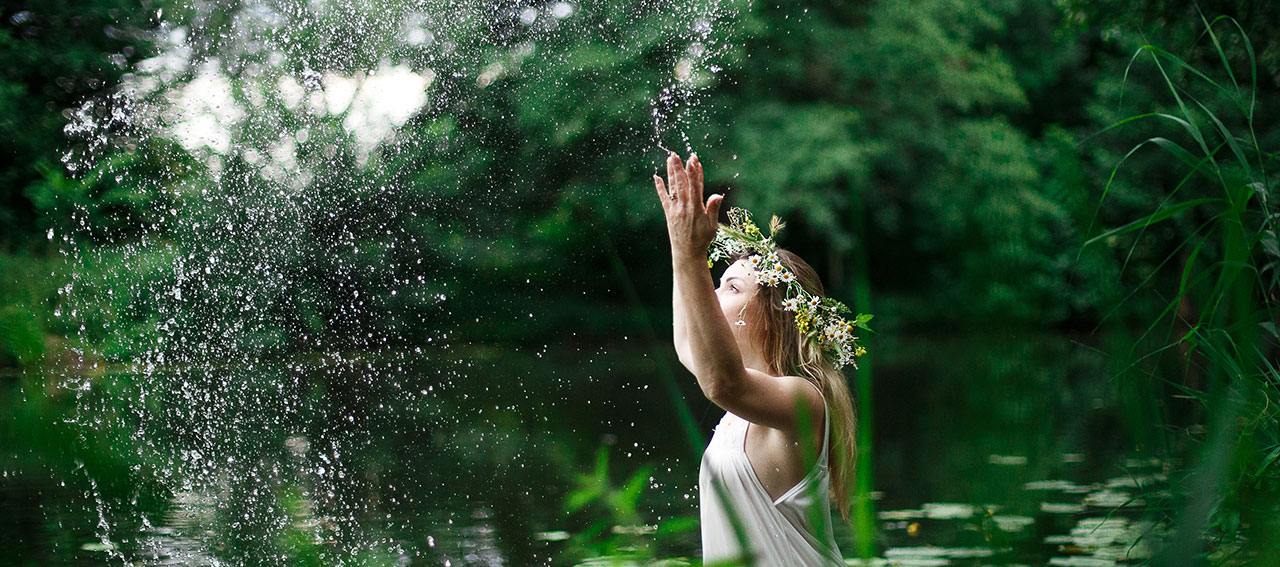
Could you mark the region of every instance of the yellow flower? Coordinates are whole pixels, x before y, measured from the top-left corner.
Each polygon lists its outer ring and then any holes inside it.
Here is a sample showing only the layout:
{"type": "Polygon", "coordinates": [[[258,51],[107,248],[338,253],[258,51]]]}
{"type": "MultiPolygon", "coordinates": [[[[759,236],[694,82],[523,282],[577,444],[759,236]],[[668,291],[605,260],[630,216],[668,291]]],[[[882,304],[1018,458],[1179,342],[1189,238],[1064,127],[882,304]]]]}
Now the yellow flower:
{"type": "Polygon", "coordinates": [[[810,318],[804,310],[799,310],[795,317],[797,328],[802,333],[807,333],[809,329],[810,318]]]}
{"type": "Polygon", "coordinates": [[[862,346],[858,346],[854,351],[854,355],[859,357],[865,354],[866,353],[866,349],[862,346]]]}

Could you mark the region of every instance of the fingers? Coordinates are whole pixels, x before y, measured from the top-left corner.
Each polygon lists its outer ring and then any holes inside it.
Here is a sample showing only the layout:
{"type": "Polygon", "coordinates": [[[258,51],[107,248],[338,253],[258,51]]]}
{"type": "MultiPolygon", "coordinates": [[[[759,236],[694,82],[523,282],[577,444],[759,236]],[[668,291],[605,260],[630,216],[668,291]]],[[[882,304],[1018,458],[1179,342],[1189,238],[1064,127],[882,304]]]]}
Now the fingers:
{"type": "Polygon", "coordinates": [[[665,209],[667,202],[671,199],[662,179],[659,175],[655,174],[654,176],[655,188],[663,206],[665,209]]]}
{"type": "Polygon", "coordinates": [[[722,194],[712,194],[707,200],[707,204],[705,208],[707,216],[710,218],[713,223],[718,223],[719,212],[724,199],[722,194]]]}
{"type": "Polygon", "coordinates": [[[677,153],[672,152],[669,156],[667,162],[668,175],[667,180],[678,201],[688,201],[687,190],[688,181],[684,166],[677,153]]]}
{"type": "Polygon", "coordinates": [[[691,186],[690,191],[692,197],[696,198],[697,202],[703,202],[703,180],[702,165],[695,152],[691,157],[687,168],[688,179],[691,186]]]}
{"type": "Polygon", "coordinates": [[[666,162],[667,174],[666,180],[670,185],[671,191],[676,194],[676,198],[679,199],[679,187],[676,162],[679,158],[673,153],[669,154],[666,162]]]}
{"type": "MultiPolygon", "coordinates": [[[[674,195],[675,200],[690,204],[703,202],[704,188],[703,167],[696,154],[692,154],[688,162],[682,162],[678,154],[671,152],[668,157],[666,164],[667,168],[668,197],[674,195]]],[[[660,177],[655,175],[655,184],[660,184],[662,181],[660,177]]]]}

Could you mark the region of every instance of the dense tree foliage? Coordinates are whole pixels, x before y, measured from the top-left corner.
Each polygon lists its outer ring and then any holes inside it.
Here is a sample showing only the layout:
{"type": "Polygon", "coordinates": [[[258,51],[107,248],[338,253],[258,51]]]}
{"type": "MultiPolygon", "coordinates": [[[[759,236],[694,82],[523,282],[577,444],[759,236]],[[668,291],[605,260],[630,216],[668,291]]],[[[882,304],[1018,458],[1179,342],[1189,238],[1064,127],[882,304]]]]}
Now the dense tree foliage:
{"type": "MultiPolygon", "coordinates": [[[[1139,60],[1126,78],[1130,52],[1144,31],[1141,13],[1121,20],[1108,5],[1070,4],[1065,11],[1037,2],[968,3],[940,1],[872,4],[632,6],[578,10],[564,17],[522,7],[424,9],[393,3],[292,14],[244,5],[169,5],[124,11],[113,3],[67,15],[33,9],[8,12],[5,42],[20,64],[8,67],[6,128],[29,130],[7,153],[32,167],[6,167],[10,248],[38,246],[51,226],[94,256],[103,289],[135,290],[130,297],[94,298],[81,312],[115,359],[150,350],[155,337],[139,331],[175,316],[174,328],[202,332],[207,353],[333,345],[414,344],[451,329],[479,340],[532,339],[566,328],[612,336],[620,306],[609,255],[621,254],[644,297],[659,307],[663,249],[645,186],[665,147],[703,153],[714,189],[749,209],[779,213],[793,222],[790,245],[805,253],[838,292],[851,286],[849,258],[862,246],[887,324],[911,327],[999,322],[1038,326],[1096,322],[1120,295],[1117,255],[1096,247],[1079,252],[1085,238],[1159,203],[1178,176],[1157,157],[1129,166],[1095,219],[1101,180],[1129,146],[1091,137],[1159,90],[1156,75],[1139,60]],[[324,74],[351,76],[399,68],[430,77],[426,103],[391,136],[363,141],[347,116],[292,97],[322,97],[335,88],[324,74]],[[128,70],[128,85],[149,84],[130,109],[158,113],[168,97],[226,82],[228,102],[238,107],[224,148],[177,143],[173,116],[116,124],[101,114],[124,104],[105,96],[128,70]],[[45,37],[63,21],[104,31],[53,44],[45,37]],[[527,280],[531,282],[507,302],[471,302],[527,280]],[[78,147],[61,132],[81,112],[78,147]],[[855,200],[865,209],[867,232],[857,235],[855,200]],[[65,155],[88,170],[67,172],[59,160],[65,155]]],[[[1136,258],[1137,270],[1163,259],[1158,248],[1136,258]]],[[[1194,21],[1174,34],[1189,50],[1194,21]]],[[[1264,71],[1274,50],[1258,46],[1264,71]]]]}

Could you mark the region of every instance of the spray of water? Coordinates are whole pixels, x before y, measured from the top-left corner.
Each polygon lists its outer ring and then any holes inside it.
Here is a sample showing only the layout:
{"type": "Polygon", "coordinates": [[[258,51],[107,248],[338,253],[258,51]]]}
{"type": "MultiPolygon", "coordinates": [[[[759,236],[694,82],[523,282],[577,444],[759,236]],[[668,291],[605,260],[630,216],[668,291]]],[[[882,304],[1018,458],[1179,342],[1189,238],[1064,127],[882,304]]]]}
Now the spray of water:
{"type": "MultiPolygon", "coordinates": [[[[476,339],[465,331],[505,298],[482,297],[477,290],[493,265],[533,271],[554,250],[514,245],[508,211],[538,212],[549,207],[541,172],[517,169],[522,151],[550,154],[596,147],[641,169],[661,163],[673,139],[687,152],[714,140],[692,140],[687,132],[705,117],[707,98],[734,62],[734,24],[751,6],[740,2],[645,2],[615,7],[565,2],[283,1],[184,1],[155,11],[152,29],[135,31],[155,52],[130,70],[119,90],[76,108],[66,131],[73,144],[63,157],[68,179],[49,238],[58,240],[73,269],[56,315],[74,330],[79,363],[59,383],[77,397],[73,423],[85,448],[99,435],[120,435],[117,450],[131,454],[131,482],[167,503],[161,519],[98,499],[100,540],[116,560],[130,562],[120,540],[149,540],[151,559],[181,557],[194,563],[263,564],[313,557],[327,563],[383,557],[402,562],[426,554],[454,564],[504,564],[485,510],[467,491],[435,487],[465,484],[466,467],[429,470],[477,451],[535,452],[536,439],[498,432],[455,410],[474,395],[513,385],[476,373],[476,339]],[[396,452],[385,431],[405,428],[421,432],[412,448],[435,453],[419,463],[373,456],[396,452]]],[[[576,199],[609,199],[601,183],[576,199]]],[[[535,283],[529,285],[515,304],[536,298],[535,283]]]]}

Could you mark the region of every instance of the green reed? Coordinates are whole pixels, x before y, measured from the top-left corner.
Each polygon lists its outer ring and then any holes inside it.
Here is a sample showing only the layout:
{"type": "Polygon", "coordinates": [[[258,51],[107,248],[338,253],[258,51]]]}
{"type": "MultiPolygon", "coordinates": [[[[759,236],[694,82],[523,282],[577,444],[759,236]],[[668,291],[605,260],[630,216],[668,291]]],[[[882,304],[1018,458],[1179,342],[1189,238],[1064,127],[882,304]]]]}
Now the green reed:
{"type": "Polygon", "coordinates": [[[1167,426],[1167,446],[1175,446],[1178,434],[1193,433],[1179,508],[1170,511],[1176,530],[1166,549],[1155,560],[1157,564],[1280,564],[1280,490],[1280,465],[1280,370],[1277,365],[1280,267],[1280,248],[1277,244],[1276,184],[1266,170],[1277,154],[1262,148],[1256,126],[1258,68],[1253,46],[1239,22],[1229,17],[1202,19],[1207,37],[1225,76],[1225,81],[1154,45],[1144,45],[1133,55],[1125,72],[1126,83],[1134,65],[1149,58],[1171,96],[1176,112],[1150,112],[1127,117],[1103,131],[1152,120],[1172,129],[1186,144],[1164,136],[1153,136],[1133,146],[1112,171],[1101,198],[1104,202],[1123,164],[1149,145],[1176,159],[1187,171],[1154,212],[1094,236],[1084,246],[1136,232],[1140,238],[1149,226],[1181,217],[1197,226],[1137,287],[1151,286],[1157,272],[1172,270],[1177,254],[1186,254],[1181,269],[1173,273],[1176,288],[1155,290],[1170,297],[1127,354],[1131,368],[1168,350],[1183,349],[1187,364],[1205,368],[1205,383],[1160,378],[1177,396],[1194,400],[1204,413],[1204,422],[1184,432],[1167,426]],[[1216,29],[1223,22],[1238,36],[1250,65],[1248,78],[1238,75],[1216,29]],[[1183,324],[1188,330],[1148,352],[1138,352],[1138,344],[1164,325],[1183,324]],[[1186,304],[1200,307],[1199,313],[1187,313],[1186,304]],[[1190,198],[1184,194],[1197,190],[1204,193],[1190,198]]]}

